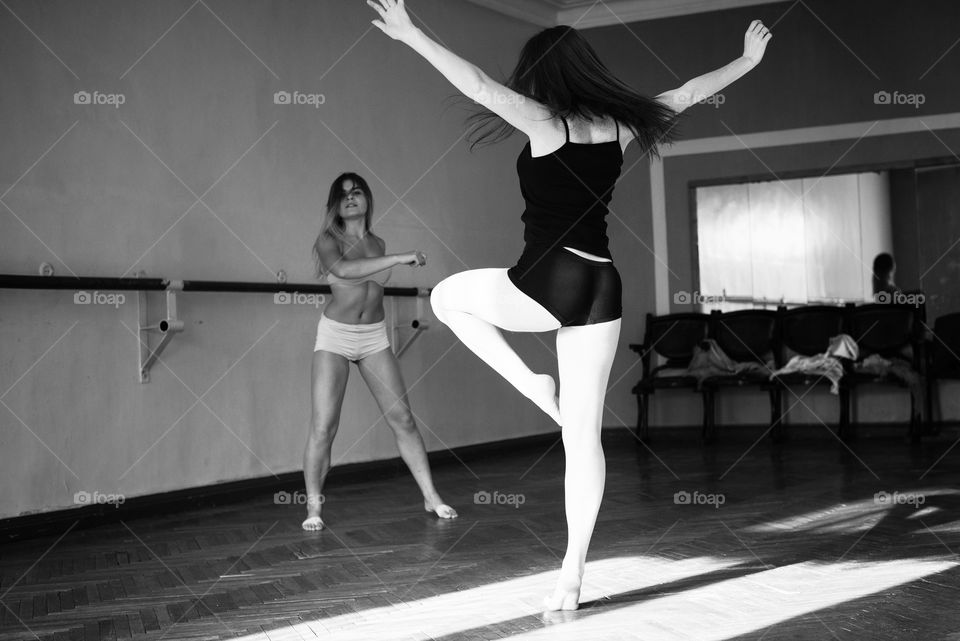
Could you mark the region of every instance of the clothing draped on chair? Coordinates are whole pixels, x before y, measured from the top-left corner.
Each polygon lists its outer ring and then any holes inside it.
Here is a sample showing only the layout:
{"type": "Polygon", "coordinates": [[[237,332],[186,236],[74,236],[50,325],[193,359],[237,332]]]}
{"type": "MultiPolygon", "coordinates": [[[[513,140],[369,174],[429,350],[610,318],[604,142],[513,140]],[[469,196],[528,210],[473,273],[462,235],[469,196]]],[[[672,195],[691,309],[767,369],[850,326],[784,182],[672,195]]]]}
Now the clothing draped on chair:
{"type": "Polygon", "coordinates": [[[855,361],[859,354],[859,349],[855,340],[847,334],[841,334],[831,338],[827,352],[811,356],[794,355],[784,367],[771,373],[770,379],[785,373],[799,372],[811,375],[823,375],[831,381],[830,392],[835,395],[839,393],[839,383],[845,372],[840,357],[855,361]]]}
{"type": "Polygon", "coordinates": [[[755,374],[762,377],[772,370],[774,366],[772,360],[765,365],[755,362],[737,362],[733,360],[722,350],[714,339],[703,339],[694,349],[694,354],[687,369],[687,375],[697,378],[699,390],[705,380],[712,377],[748,374],[755,374]]]}
{"type": "Polygon", "coordinates": [[[854,365],[854,370],[858,373],[888,377],[902,382],[907,386],[914,401],[914,412],[923,407],[924,399],[924,391],[921,376],[906,360],[899,358],[886,359],[877,354],[869,356],[862,361],[854,365]]]}

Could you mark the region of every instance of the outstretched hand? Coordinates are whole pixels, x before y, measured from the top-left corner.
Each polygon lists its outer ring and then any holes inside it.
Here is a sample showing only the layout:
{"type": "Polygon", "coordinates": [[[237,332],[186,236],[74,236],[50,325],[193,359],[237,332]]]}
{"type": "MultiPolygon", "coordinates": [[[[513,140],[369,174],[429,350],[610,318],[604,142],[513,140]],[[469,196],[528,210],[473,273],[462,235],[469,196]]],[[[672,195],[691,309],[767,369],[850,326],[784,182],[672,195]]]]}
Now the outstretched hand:
{"type": "Polygon", "coordinates": [[[770,31],[764,26],[760,20],[754,20],[750,25],[744,36],[744,51],[743,56],[749,59],[753,65],[758,64],[763,56],[768,42],[772,37],[770,31]]]}
{"type": "Polygon", "coordinates": [[[373,20],[372,24],[377,27],[388,36],[396,40],[402,40],[416,29],[412,23],[406,11],[403,0],[367,0],[367,4],[380,14],[381,20],[373,20]]]}

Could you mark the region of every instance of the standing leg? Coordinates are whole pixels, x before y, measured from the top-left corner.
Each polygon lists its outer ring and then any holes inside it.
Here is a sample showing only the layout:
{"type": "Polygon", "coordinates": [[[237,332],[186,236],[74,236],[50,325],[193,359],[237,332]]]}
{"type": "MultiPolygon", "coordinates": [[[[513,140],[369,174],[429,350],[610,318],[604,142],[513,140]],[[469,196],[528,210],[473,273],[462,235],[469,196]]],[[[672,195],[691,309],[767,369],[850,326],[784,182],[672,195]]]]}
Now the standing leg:
{"type": "Polygon", "coordinates": [[[406,390],[395,354],[389,349],[385,349],[361,359],[358,363],[360,372],[376,400],[387,423],[394,432],[401,456],[413,475],[423,495],[425,510],[434,512],[442,518],[456,518],[457,514],[454,509],[444,503],[434,487],[425,447],[409,406],[406,390]]]}
{"type": "Polygon", "coordinates": [[[601,442],[601,425],[606,388],[620,333],[621,319],[607,322],[582,326],[565,327],[558,330],[557,345],[561,391],[560,406],[562,421],[562,437],[566,459],[564,485],[568,542],[556,589],[544,602],[547,610],[577,609],[587,551],[594,528],[603,493],[605,478],[605,462],[601,442]]]}
{"type": "Polygon", "coordinates": [[[304,455],[304,475],[307,494],[307,518],[302,525],[305,530],[319,530],[323,528],[323,523],[320,517],[322,505],[322,490],[330,465],[332,444],[338,429],[342,404],[349,373],[349,365],[347,359],[338,354],[318,349],[314,353],[312,369],[312,410],[311,423],[304,455]]]}
{"type": "Polygon", "coordinates": [[[560,424],[560,416],[556,395],[556,383],[550,375],[533,373],[506,341],[498,328],[516,332],[544,332],[558,329],[561,323],[544,307],[516,288],[507,276],[507,270],[502,268],[489,268],[460,272],[441,281],[431,293],[431,304],[438,319],[447,325],[468,348],[505,378],[512,385],[560,424]]]}

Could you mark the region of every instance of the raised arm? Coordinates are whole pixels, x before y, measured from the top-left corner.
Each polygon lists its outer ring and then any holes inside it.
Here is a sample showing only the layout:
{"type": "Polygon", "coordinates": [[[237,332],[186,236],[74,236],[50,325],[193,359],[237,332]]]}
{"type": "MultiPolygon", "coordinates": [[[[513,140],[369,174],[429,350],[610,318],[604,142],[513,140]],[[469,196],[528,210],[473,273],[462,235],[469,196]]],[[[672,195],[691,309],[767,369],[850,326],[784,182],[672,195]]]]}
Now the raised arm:
{"type": "Polygon", "coordinates": [[[712,96],[744,75],[758,64],[763,57],[766,46],[772,35],[760,20],[755,20],[750,25],[744,36],[744,51],[743,55],[725,66],[692,79],[679,88],[659,94],[656,98],[676,111],[681,112],[692,105],[712,96]]]}
{"type": "Polygon", "coordinates": [[[316,243],[317,252],[324,271],[330,273],[339,278],[350,279],[363,278],[392,267],[399,265],[407,265],[420,266],[425,264],[425,256],[420,252],[414,252],[403,254],[392,254],[375,257],[350,259],[344,258],[335,239],[328,236],[323,236],[316,243]]]}
{"type": "Polygon", "coordinates": [[[529,136],[539,130],[548,130],[553,126],[549,123],[550,115],[549,110],[539,103],[513,91],[491,78],[477,66],[463,59],[432,40],[411,22],[404,6],[404,0],[367,0],[367,4],[377,11],[382,19],[371,22],[387,35],[406,44],[428,61],[464,95],[494,112],[514,127],[529,136]]]}

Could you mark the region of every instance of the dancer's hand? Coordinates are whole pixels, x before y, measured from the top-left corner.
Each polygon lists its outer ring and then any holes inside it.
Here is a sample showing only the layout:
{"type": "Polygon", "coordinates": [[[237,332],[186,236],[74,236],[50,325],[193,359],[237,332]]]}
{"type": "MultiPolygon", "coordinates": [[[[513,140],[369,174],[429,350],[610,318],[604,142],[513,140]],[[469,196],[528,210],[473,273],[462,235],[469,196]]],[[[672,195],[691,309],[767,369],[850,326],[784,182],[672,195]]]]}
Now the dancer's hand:
{"type": "Polygon", "coordinates": [[[422,266],[426,264],[426,254],[419,251],[400,255],[401,264],[417,267],[422,266]]]}
{"type": "Polygon", "coordinates": [[[764,26],[760,20],[754,20],[750,25],[744,36],[744,50],[743,57],[747,58],[755,66],[760,62],[764,54],[768,42],[772,37],[770,31],[764,26]]]}
{"type": "Polygon", "coordinates": [[[404,0],[367,0],[367,4],[377,11],[382,20],[375,20],[371,23],[393,39],[402,41],[417,30],[412,23],[404,7],[404,0]]]}

